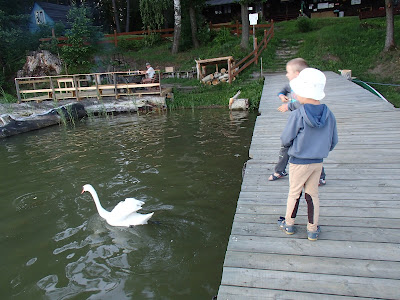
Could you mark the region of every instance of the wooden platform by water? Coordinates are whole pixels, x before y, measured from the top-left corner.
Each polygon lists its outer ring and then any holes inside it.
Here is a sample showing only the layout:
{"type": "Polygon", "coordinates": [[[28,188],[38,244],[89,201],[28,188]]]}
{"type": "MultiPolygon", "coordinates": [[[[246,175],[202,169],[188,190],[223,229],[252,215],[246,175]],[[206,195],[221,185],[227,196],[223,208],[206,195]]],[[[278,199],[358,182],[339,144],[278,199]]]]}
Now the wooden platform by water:
{"type": "Polygon", "coordinates": [[[280,143],[279,138],[289,113],[281,113],[275,109],[281,104],[276,95],[287,81],[285,74],[273,74],[266,77],[260,108],[261,115],[257,119],[249,152],[252,158],[247,164],[225,258],[221,283],[217,300],[255,299],[400,299],[400,110],[355,84],[332,72],[326,72],[327,80],[325,103],[330,107],[337,119],[339,143],[324,162],[327,178],[327,185],[320,188],[320,223],[322,231],[317,242],[307,241],[306,224],[306,204],[302,198],[296,223],[297,234],[289,236],[277,228],[277,219],[285,214],[288,178],[272,182],[267,181],[277,160],[280,143]]]}

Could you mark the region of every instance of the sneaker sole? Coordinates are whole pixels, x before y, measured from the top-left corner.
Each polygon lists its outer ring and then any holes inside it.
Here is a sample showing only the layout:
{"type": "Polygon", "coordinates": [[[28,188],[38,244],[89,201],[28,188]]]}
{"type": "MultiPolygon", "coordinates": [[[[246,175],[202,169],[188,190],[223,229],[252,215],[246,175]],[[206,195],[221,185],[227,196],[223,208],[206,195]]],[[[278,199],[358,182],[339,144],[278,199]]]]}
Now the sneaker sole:
{"type": "Polygon", "coordinates": [[[313,238],[315,239],[308,237],[308,240],[313,241],[317,241],[319,239],[317,238],[313,238]]]}

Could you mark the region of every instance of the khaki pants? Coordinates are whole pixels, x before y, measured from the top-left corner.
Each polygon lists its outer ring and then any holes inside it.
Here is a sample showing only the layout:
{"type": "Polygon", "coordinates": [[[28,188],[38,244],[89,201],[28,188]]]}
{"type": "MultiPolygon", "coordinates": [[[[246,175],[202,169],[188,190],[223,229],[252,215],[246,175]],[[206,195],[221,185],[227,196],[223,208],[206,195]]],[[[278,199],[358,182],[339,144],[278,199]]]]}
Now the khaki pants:
{"type": "Polygon", "coordinates": [[[305,197],[308,209],[308,218],[307,231],[316,231],[317,229],[319,217],[319,203],[318,186],[322,168],[322,163],[307,164],[303,165],[289,163],[289,181],[290,187],[287,202],[286,216],[285,217],[287,225],[294,225],[303,188],[304,188],[305,197]]]}

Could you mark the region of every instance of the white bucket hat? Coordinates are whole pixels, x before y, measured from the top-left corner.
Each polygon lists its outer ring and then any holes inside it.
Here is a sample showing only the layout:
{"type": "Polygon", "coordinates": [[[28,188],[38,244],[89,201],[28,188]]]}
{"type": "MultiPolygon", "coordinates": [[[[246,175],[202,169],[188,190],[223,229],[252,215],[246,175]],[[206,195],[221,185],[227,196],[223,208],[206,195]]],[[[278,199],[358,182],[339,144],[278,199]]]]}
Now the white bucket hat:
{"type": "Polygon", "coordinates": [[[324,74],[319,70],[312,68],[306,68],[301,71],[297,77],[290,81],[290,85],[295,94],[299,95],[299,96],[316,100],[322,100],[325,96],[324,89],[326,82],[326,78],[324,74]]]}

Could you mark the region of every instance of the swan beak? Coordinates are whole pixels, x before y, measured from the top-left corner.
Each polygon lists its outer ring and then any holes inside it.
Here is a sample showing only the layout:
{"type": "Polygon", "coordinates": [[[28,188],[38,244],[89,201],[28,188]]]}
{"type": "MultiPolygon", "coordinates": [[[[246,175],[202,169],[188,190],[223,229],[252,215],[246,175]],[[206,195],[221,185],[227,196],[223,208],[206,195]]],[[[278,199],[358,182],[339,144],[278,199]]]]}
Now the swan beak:
{"type": "Polygon", "coordinates": [[[83,188],[81,193],[82,195],[85,191],[83,188]]]}

